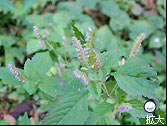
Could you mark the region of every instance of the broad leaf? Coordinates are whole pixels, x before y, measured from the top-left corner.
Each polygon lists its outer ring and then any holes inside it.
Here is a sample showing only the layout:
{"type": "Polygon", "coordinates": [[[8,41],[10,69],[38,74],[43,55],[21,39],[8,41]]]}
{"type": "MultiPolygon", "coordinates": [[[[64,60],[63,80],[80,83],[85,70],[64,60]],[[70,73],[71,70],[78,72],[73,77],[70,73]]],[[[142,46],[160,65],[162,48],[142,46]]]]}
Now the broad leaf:
{"type": "Polygon", "coordinates": [[[43,53],[38,53],[34,56],[33,56],[32,60],[28,59],[25,64],[24,66],[24,70],[27,77],[27,78],[34,79],[35,81],[39,80],[37,79],[40,78],[44,76],[46,76],[46,72],[48,72],[48,71],[52,65],[52,63],[53,63],[51,58],[49,54],[49,52],[45,52],[43,53]]]}
{"type": "Polygon", "coordinates": [[[88,116],[88,109],[87,98],[88,92],[86,91],[81,91],[77,93],[75,92],[68,93],[63,96],[64,97],[59,97],[56,102],[54,106],[49,110],[49,113],[48,113],[43,121],[43,124],[48,125],[80,125],[84,123],[88,116]]]}
{"type": "Polygon", "coordinates": [[[120,88],[131,95],[136,96],[144,96],[150,98],[156,99],[157,101],[157,98],[154,91],[157,86],[157,81],[153,81],[152,79],[153,77],[155,79],[157,74],[156,73],[153,69],[154,68],[149,67],[149,66],[142,63],[136,63],[135,61],[131,61],[129,62],[128,62],[118,69],[115,75],[114,76],[120,88]],[[148,78],[152,78],[149,80],[146,78],[148,78]]]}
{"type": "Polygon", "coordinates": [[[87,121],[86,124],[87,125],[96,125],[97,122],[106,115],[110,113],[112,113],[113,107],[113,105],[109,103],[104,102],[98,105],[97,106],[93,111],[94,112],[91,112],[90,116],[89,116],[87,121]]]}
{"type": "Polygon", "coordinates": [[[127,112],[129,113],[134,117],[144,118],[148,115],[152,115],[151,114],[146,112],[144,109],[144,103],[141,102],[141,101],[134,99],[136,100],[130,100],[125,103],[130,103],[132,105],[132,109],[129,111],[127,112]]]}
{"type": "Polygon", "coordinates": [[[38,87],[44,92],[52,96],[61,95],[66,92],[63,91],[65,90],[64,89],[60,84],[60,83],[56,78],[52,77],[43,77],[39,82],[39,86],[38,87]]]}
{"type": "Polygon", "coordinates": [[[0,3],[0,11],[4,11],[4,13],[11,12],[15,11],[15,7],[11,1],[9,0],[1,0],[0,3]]]}

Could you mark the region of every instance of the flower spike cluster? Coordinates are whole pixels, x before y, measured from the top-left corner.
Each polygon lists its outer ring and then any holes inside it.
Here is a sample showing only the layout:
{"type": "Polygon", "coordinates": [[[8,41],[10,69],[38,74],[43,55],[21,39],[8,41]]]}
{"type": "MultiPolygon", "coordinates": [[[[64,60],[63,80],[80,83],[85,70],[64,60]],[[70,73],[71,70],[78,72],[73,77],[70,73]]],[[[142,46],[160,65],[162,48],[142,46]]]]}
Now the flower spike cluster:
{"type": "Polygon", "coordinates": [[[91,67],[94,71],[98,72],[98,70],[102,68],[102,64],[101,63],[98,55],[94,48],[88,48],[85,50],[85,54],[88,59],[89,65],[90,63],[90,69],[91,67]]]}
{"type": "Polygon", "coordinates": [[[41,49],[44,50],[46,49],[46,47],[42,42],[42,37],[43,39],[42,35],[41,35],[39,30],[37,26],[33,26],[33,30],[35,35],[38,40],[38,43],[41,49]]]}
{"type": "Polygon", "coordinates": [[[128,103],[122,103],[118,108],[118,109],[120,116],[122,112],[127,112],[132,109],[132,105],[128,103]]]}
{"type": "Polygon", "coordinates": [[[142,33],[141,35],[136,38],[135,43],[134,43],[130,52],[129,59],[131,59],[131,58],[136,56],[137,52],[139,52],[139,50],[141,46],[142,41],[145,39],[145,33],[142,33]]]}
{"type": "Polygon", "coordinates": [[[12,64],[8,64],[8,67],[10,71],[14,76],[15,74],[15,78],[20,82],[24,83],[28,80],[15,68],[12,64]]]}
{"type": "Polygon", "coordinates": [[[76,78],[77,78],[82,82],[84,86],[87,85],[88,85],[89,80],[85,73],[82,72],[78,70],[76,70],[72,72],[74,73],[74,74],[76,78]]]}
{"type": "Polygon", "coordinates": [[[80,62],[85,64],[86,63],[86,59],[85,56],[84,51],[80,42],[80,40],[79,40],[74,36],[73,38],[72,36],[72,41],[73,45],[75,48],[78,58],[80,62]]]}
{"type": "Polygon", "coordinates": [[[83,49],[82,46],[79,40],[78,41],[76,37],[71,38],[73,39],[72,40],[73,45],[75,48],[78,58],[79,59],[81,63],[85,63],[88,62],[88,63],[93,70],[97,72],[102,68],[102,65],[100,61],[99,57],[97,53],[93,47],[94,33],[91,28],[88,28],[88,32],[86,32],[86,36],[85,38],[86,44],[83,44],[83,49]]]}
{"type": "Polygon", "coordinates": [[[93,31],[89,26],[88,31],[89,32],[86,32],[85,40],[87,45],[91,48],[93,48],[94,32],[93,31]]]}

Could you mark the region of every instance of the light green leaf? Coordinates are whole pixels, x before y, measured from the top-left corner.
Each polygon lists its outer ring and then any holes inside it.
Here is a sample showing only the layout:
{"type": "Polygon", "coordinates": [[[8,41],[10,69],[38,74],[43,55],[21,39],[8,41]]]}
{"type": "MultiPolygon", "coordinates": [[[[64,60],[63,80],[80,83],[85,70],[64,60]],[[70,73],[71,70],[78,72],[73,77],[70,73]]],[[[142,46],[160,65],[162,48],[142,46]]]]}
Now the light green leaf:
{"type": "Polygon", "coordinates": [[[26,45],[27,49],[26,50],[28,54],[31,54],[36,52],[40,50],[41,49],[39,45],[37,40],[35,39],[29,39],[27,42],[27,47],[26,45]]]}
{"type": "Polygon", "coordinates": [[[0,125],[7,125],[7,121],[5,120],[1,120],[0,123],[0,125]]]}
{"type": "Polygon", "coordinates": [[[120,9],[116,3],[112,1],[105,0],[105,1],[100,2],[100,3],[99,7],[102,12],[108,16],[115,16],[119,13],[120,9]]]}
{"type": "Polygon", "coordinates": [[[43,77],[39,82],[39,86],[38,87],[44,92],[52,96],[54,96],[61,95],[65,93],[64,90],[64,88],[62,86],[65,86],[63,85],[61,86],[60,84],[58,80],[56,78],[52,77],[43,77]]]}
{"type": "Polygon", "coordinates": [[[119,14],[119,15],[111,17],[110,21],[110,25],[113,30],[116,31],[122,30],[127,27],[128,27],[130,23],[130,19],[128,15],[126,15],[128,14],[123,11],[122,10],[119,14]]]}
{"type": "Polygon", "coordinates": [[[109,103],[104,102],[102,103],[97,105],[97,107],[92,111],[94,112],[91,112],[89,117],[88,118],[87,122],[84,124],[89,125],[96,125],[97,122],[106,115],[112,113],[113,109],[113,105],[109,103]]]}
{"type": "Polygon", "coordinates": [[[82,7],[76,2],[69,1],[67,2],[60,2],[57,7],[59,10],[65,10],[69,11],[74,14],[79,15],[82,13],[82,7]]]}
{"type": "Polygon", "coordinates": [[[53,63],[53,62],[49,54],[49,52],[46,52],[42,53],[38,53],[34,56],[33,56],[32,60],[28,59],[25,64],[24,67],[24,71],[28,79],[29,78],[33,78],[34,80],[38,80],[38,78],[40,78],[44,76],[46,76],[46,72],[48,72],[48,71],[51,67],[53,63]]]}
{"type": "Polygon", "coordinates": [[[148,115],[152,115],[151,114],[146,112],[144,109],[144,103],[141,102],[141,101],[134,99],[135,100],[130,100],[125,103],[130,103],[132,105],[132,109],[129,111],[127,112],[129,113],[134,117],[144,118],[148,115]]]}
{"type": "Polygon", "coordinates": [[[43,27],[50,26],[50,24],[53,24],[53,14],[49,13],[44,13],[46,14],[40,15],[34,14],[26,16],[26,21],[29,21],[27,22],[33,25],[35,25],[39,27],[43,27]]]}
{"type": "Polygon", "coordinates": [[[0,41],[4,47],[9,47],[14,44],[16,43],[18,38],[16,37],[11,37],[4,35],[0,35],[0,41]]]}
{"type": "Polygon", "coordinates": [[[120,88],[131,95],[136,96],[144,96],[150,98],[156,99],[157,101],[157,98],[154,91],[157,86],[157,81],[153,81],[152,79],[148,80],[147,78],[153,78],[155,79],[157,74],[156,73],[153,69],[154,68],[149,67],[149,66],[142,63],[136,63],[135,61],[131,61],[129,62],[128,62],[118,69],[115,75],[114,76],[120,88]]]}
{"type": "Polygon", "coordinates": [[[55,24],[59,25],[64,28],[65,28],[70,24],[70,20],[71,21],[77,17],[72,13],[68,11],[61,11],[55,14],[54,15],[53,19],[55,24]]]}
{"type": "Polygon", "coordinates": [[[148,16],[147,19],[150,23],[155,29],[159,29],[163,28],[165,24],[164,21],[160,16],[156,15],[151,15],[153,16],[148,16]]]}
{"type": "Polygon", "coordinates": [[[48,125],[79,125],[83,124],[86,120],[88,116],[88,109],[87,98],[88,92],[86,91],[81,91],[77,93],[75,92],[73,92],[65,94],[63,97],[58,98],[56,102],[53,107],[49,110],[49,113],[48,113],[43,121],[43,124],[48,125]]]}
{"type": "Polygon", "coordinates": [[[23,85],[23,88],[31,95],[35,93],[36,89],[35,83],[32,81],[26,81],[25,85],[23,85]]]}
{"type": "Polygon", "coordinates": [[[0,11],[3,11],[5,13],[10,12],[14,12],[15,11],[15,7],[13,3],[9,0],[1,0],[0,3],[0,11]]]}
{"type": "Polygon", "coordinates": [[[96,48],[101,51],[115,49],[119,48],[118,47],[116,37],[115,37],[107,26],[104,26],[102,27],[96,31],[95,36],[94,44],[95,48],[96,48]]]}
{"type": "Polygon", "coordinates": [[[149,48],[160,48],[164,45],[166,44],[166,34],[162,32],[158,32],[154,34],[153,33],[153,37],[152,35],[149,41],[149,48]]]}
{"type": "Polygon", "coordinates": [[[29,118],[28,117],[27,112],[23,115],[25,116],[20,116],[18,119],[18,125],[31,125],[31,122],[29,118]]]}
{"type": "Polygon", "coordinates": [[[132,24],[128,26],[128,28],[130,31],[129,37],[133,40],[134,40],[138,37],[137,36],[144,32],[146,33],[146,38],[152,33],[155,31],[154,27],[150,24],[151,23],[145,20],[132,20],[131,23],[132,24]]]}

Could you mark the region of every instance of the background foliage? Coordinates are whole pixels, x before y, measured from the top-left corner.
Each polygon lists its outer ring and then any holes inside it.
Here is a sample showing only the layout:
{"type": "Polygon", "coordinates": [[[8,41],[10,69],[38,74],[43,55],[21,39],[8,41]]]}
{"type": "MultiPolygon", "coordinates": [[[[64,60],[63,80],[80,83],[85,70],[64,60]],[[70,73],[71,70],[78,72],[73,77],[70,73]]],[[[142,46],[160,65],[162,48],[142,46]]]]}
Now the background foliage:
{"type": "Polygon", "coordinates": [[[161,112],[165,112],[166,108],[166,0],[1,0],[0,3],[0,124],[54,124],[126,124],[124,125],[140,124],[140,118],[144,118],[147,114],[143,109],[143,103],[150,98],[156,100],[157,105],[161,112]],[[86,75],[93,80],[99,79],[105,80],[107,73],[111,71],[111,78],[105,85],[110,92],[117,82],[118,86],[112,95],[116,98],[111,99],[106,96],[101,96],[102,92],[98,86],[96,86],[95,81],[90,83],[87,89],[73,74],[73,70],[80,68],[80,64],[71,41],[72,36],[81,37],[81,40],[85,38],[88,27],[91,27],[95,33],[94,46],[98,53],[104,69],[97,74],[90,70],[86,75]],[[146,37],[138,54],[132,61],[125,63],[121,68],[117,62],[128,57],[130,49],[135,39],[141,32],[146,32],[146,37]],[[48,48],[46,51],[41,49],[33,32],[33,25],[38,26],[42,34],[47,34],[47,40],[55,49],[48,48]],[[16,80],[10,72],[8,68],[8,64],[12,64],[17,67],[19,71],[29,79],[24,85],[16,80]],[[121,115],[117,114],[114,120],[111,121],[111,117],[114,111],[116,106],[124,102],[132,104],[133,109],[121,115]],[[42,121],[49,109],[51,109],[44,121],[42,121]],[[19,110],[15,107],[19,105],[23,106],[19,110]],[[61,44],[66,41],[66,48],[61,44]],[[70,25],[72,20],[75,26],[70,25]],[[81,30],[78,33],[77,29],[81,30]],[[157,78],[158,81],[153,81],[157,78]],[[151,67],[147,66],[148,63],[151,67]]]}

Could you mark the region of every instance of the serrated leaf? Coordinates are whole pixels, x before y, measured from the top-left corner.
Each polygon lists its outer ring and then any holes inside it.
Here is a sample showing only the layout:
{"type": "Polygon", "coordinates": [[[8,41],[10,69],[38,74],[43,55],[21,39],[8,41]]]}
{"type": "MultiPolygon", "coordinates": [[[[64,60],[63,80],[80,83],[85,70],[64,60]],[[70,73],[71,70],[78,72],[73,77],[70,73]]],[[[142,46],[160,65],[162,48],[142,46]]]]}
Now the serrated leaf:
{"type": "Polygon", "coordinates": [[[93,111],[94,112],[91,112],[90,116],[88,118],[87,122],[84,124],[89,125],[96,125],[97,122],[106,115],[110,113],[112,113],[113,107],[113,105],[109,103],[104,102],[98,105],[97,106],[93,111]]]}
{"type": "Polygon", "coordinates": [[[54,77],[42,77],[44,78],[40,79],[38,87],[44,92],[52,96],[54,96],[61,95],[65,93],[64,90],[64,89],[60,84],[58,80],[54,77]]]}
{"type": "Polygon", "coordinates": [[[88,92],[86,91],[81,91],[77,93],[71,92],[66,94],[62,97],[58,98],[55,104],[54,105],[49,111],[47,115],[43,121],[43,124],[48,125],[80,125],[84,123],[88,116],[88,109],[87,98],[88,92]]]}
{"type": "Polygon", "coordinates": [[[28,59],[25,64],[24,67],[24,71],[27,77],[27,78],[31,78],[35,80],[35,81],[39,80],[37,79],[40,78],[44,76],[46,76],[46,72],[48,72],[48,71],[51,67],[53,63],[53,62],[49,54],[49,52],[45,52],[43,53],[38,53],[34,56],[33,56],[32,60],[28,59]]]}
{"type": "Polygon", "coordinates": [[[23,85],[23,88],[31,95],[35,93],[36,89],[35,83],[32,81],[26,81],[25,85],[23,85]]]}
{"type": "Polygon", "coordinates": [[[129,111],[127,112],[129,113],[134,117],[144,118],[148,115],[152,115],[151,114],[146,112],[144,109],[144,103],[143,103],[140,101],[136,99],[132,100],[130,100],[125,103],[130,103],[132,105],[132,109],[129,111]]]}
{"type": "Polygon", "coordinates": [[[29,118],[28,117],[27,112],[23,115],[25,116],[20,116],[18,119],[18,125],[31,125],[31,122],[29,118]]]}
{"type": "Polygon", "coordinates": [[[157,101],[157,98],[154,91],[156,89],[157,85],[157,81],[148,80],[147,78],[156,78],[156,72],[152,69],[154,68],[149,67],[149,66],[142,63],[136,63],[135,61],[132,61],[128,62],[118,69],[115,75],[114,76],[120,88],[131,95],[136,96],[144,96],[150,98],[156,99],[157,101]]]}
{"type": "Polygon", "coordinates": [[[157,75],[157,74],[154,70],[153,68],[148,65],[144,63],[139,63],[135,61],[131,61],[129,62],[128,62],[117,70],[117,73],[123,75],[127,75],[133,77],[146,77],[144,78],[149,77],[156,77],[157,75]]]}
{"type": "Polygon", "coordinates": [[[82,44],[86,43],[85,42],[85,37],[78,29],[71,21],[71,25],[73,29],[74,33],[74,34],[77,38],[77,39],[81,41],[82,44]]]}

